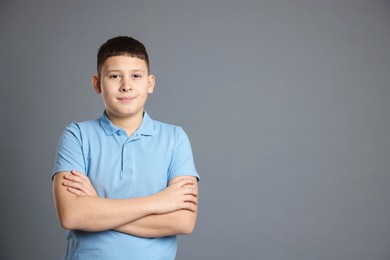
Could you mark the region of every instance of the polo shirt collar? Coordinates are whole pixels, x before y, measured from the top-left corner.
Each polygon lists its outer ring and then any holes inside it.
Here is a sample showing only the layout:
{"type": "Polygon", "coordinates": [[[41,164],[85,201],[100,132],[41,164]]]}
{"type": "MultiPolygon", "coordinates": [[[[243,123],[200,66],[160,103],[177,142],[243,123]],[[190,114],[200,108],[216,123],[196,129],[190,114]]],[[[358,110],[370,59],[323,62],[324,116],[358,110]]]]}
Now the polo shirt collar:
{"type": "MultiPolygon", "coordinates": [[[[152,136],[155,132],[154,128],[153,119],[151,119],[146,111],[144,111],[143,119],[141,124],[139,128],[137,129],[136,133],[140,135],[148,136],[152,136]]],[[[113,124],[107,115],[105,111],[104,111],[103,115],[99,118],[99,121],[100,125],[106,134],[107,135],[112,135],[119,131],[123,131],[123,129],[118,127],[113,124]]]]}
{"type": "Polygon", "coordinates": [[[152,136],[155,132],[154,128],[153,119],[151,119],[146,111],[144,111],[143,119],[141,124],[137,131],[136,132],[141,135],[148,136],[152,136]]]}

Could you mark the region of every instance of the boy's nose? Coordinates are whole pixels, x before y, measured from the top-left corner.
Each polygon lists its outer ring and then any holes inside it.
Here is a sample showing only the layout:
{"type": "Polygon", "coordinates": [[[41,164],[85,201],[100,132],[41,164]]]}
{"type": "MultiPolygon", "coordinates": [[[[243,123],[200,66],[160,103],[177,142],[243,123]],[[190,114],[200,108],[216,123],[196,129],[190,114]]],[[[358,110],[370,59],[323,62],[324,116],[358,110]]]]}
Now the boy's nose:
{"type": "Polygon", "coordinates": [[[124,92],[126,92],[132,90],[132,87],[129,81],[125,79],[124,79],[121,85],[121,86],[120,90],[124,92]]]}

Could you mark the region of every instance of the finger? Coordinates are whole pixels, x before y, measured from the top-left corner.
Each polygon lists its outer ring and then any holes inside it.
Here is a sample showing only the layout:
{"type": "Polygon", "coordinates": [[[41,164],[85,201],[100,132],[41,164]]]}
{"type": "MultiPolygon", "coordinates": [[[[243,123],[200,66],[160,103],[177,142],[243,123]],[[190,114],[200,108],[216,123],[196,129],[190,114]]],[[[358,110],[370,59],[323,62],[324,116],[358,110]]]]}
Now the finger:
{"type": "Polygon", "coordinates": [[[184,204],[183,202],[182,209],[187,210],[194,212],[198,211],[197,210],[197,206],[194,204],[189,202],[185,202],[184,204]]]}
{"type": "Polygon", "coordinates": [[[195,184],[195,180],[194,178],[186,177],[184,178],[183,178],[177,182],[177,185],[181,185],[179,186],[182,187],[188,185],[193,185],[195,184]]]}
{"type": "Polygon", "coordinates": [[[83,191],[86,195],[94,196],[98,196],[96,192],[96,191],[92,185],[92,184],[87,176],[77,171],[73,170],[72,172],[71,170],[72,175],[67,175],[66,179],[72,182],[74,182],[74,184],[70,184],[68,185],[73,185],[73,187],[83,191]]]}
{"type": "Polygon", "coordinates": [[[76,176],[84,180],[89,180],[89,178],[85,175],[75,170],[72,170],[71,172],[73,176],[76,176]]]}
{"type": "Polygon", "coordinates": [[[70,187],[68,187],[67,190],[71,193],[78,196],[83,196],[87,195],[87,194],[80,190],[70,187]]]}
{"type": "Polygon", "coordinates": [[[86,180],[83,176],[85,175],[77,175],[67,174],[66,176],[65,174],[65,179],[70,180],[74,182],[77,182],[85,184],[89,184],[90,182],[88,178],[86,180]]]}
{"type": "Polygon", "coordinates": [[[77,181],[77,178],[79,178],[75,175],[70,174],[66,174],[64,177],[65,179],[73,181],[77,181]]]}
{"type": "Polygon", "coordinates": [[[188,176],[184,176],[186,177],[176,178],[178,179],[173,179],[173,182],[170,183],[170,185],[185,185],[185,183],[190,184],[194,184],[195,182],[195,181],[194,177],[188,176]]]}
{"type": "Polygon", "coordinates": [[[187,195],[194,195],[192,196],[198,197],[198,190],[192,187],[187,187],[189,186],[185,187],[182,189],[184,194],[187,195]]]}
{"type": "Polygon", "coordinates": [[[79,176],[83,176],[85,175],[76,170],[72,170],[71,173],[74,175],[79,176]]]}
{"type": "Polygon", "coordinates": [[[89,187],[85,185],[85,184],[81,182],[77,182],[72,180],[67,180],[63,182],[63,184],[64,186],[71,187],[82,191],[87,194],[92,194],[94,193],[90,191],[89,187]]]}
{"type": "Polygon", "coordinates": [[[188,202],[192,203],[196,205],[198,205],[198,201],[197,197],[196,197],[189,195],[184,198],[184,202],[188,202]]]}
{"type": "Polygon", "coordinates": [[[65,178],[65,182],[67,186],[73,186],[78,185],[77,187],[81,188],[82,187],[87,187],[87,186],[84,181],[80,178],[75,176],[66,176],[65,178]]]}
{"type": "Polygon", "coordinates": [[[71,181],[64,181],[63,184],[64,186],[69,187],[75,188],[76,189],[83,190],[86,188],[83,185],[77,182],[71,181]]]}

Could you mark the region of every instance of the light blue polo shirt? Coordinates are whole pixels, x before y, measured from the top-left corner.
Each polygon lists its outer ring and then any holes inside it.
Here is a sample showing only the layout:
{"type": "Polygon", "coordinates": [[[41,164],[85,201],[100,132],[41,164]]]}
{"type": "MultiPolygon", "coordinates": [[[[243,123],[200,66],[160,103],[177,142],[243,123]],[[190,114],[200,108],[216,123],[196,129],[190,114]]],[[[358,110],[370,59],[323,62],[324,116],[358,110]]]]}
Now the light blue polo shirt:
{"type": "MultiPolygon", "coordinates": [[[[114,126],[105,112],[100,119],[70,124],[64,131],[59,142],[53,177],[57,172],[76,170],[88,176],[100,197],[115,199],[120,199],[152,195],[164,189],[172,178],[179,176],[192,176],[199,177],[194,165],[192,152],[189,140],[182,128],[153,120],[144,112],[142,124],[132,136],[128,137],[124,129],[114,126]]],[[[67,248],[64,259],[98,259],[121,260],[125,259],[146,260],[167,260],[175,258],[177,245],[176,236],[160,238],[142,238],[129,235],[112,230],[101,232],[90,232],[70,230],[67,234],[67,248]]]]}

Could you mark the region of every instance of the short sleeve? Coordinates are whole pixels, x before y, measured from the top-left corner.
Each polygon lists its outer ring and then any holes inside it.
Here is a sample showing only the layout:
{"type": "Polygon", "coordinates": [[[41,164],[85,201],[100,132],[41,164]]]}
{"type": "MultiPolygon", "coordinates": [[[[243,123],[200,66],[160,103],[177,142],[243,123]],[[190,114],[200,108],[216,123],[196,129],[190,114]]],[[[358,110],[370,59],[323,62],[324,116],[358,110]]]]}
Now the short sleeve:
{"type": "Polygon", "coordinates": [[[64,171],[69,171],[76,170],[82,173],[86,172],[85,162],[82,150],[82,142],[80,129],[76,123],[72,123],[64,131],[61,136],[59,140],[56,157],[54,168],[52,174],[52,179],[56,173],[64,171]]]}
{"type": "Polygon", "coordinates": [[[179,176],[195,176],[199,181],[199,176],[197,172],[194,164],[193,155],[191,147],[190,142],[187,135],[182,128],[176,126],[175,131],[175,146],[172,160],[171,161],[169,169],[169,180],[179,176]]]}

